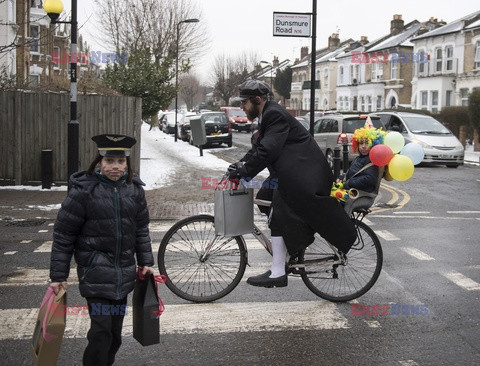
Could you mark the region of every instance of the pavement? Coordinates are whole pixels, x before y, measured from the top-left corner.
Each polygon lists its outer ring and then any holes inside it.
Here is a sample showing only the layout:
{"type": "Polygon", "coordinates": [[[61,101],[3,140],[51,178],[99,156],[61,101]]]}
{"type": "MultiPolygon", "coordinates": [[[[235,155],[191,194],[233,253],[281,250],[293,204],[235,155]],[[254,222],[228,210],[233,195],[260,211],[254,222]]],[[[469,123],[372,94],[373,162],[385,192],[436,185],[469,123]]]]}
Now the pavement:
{"type": "MultiPolygon", "coordinates": [[[[0,189],[0,221],[24,221],[55,220],[61,204],[65,198],[67,193],[66,191],[51,190],[31,190],[9,189],[0,189]]],[[[213,214],[213,203],[207,202],[190,202],[186,203],[172,202],[162,195],[162,189],[157,190],[147,190],[146,194],[151,220],[177,220],[189,216],[202,213],[208,213],[213,214]]],[[[465,164],[480,165],[480,152],[475,152],[470,148],[465,151],[465,164]]]]}

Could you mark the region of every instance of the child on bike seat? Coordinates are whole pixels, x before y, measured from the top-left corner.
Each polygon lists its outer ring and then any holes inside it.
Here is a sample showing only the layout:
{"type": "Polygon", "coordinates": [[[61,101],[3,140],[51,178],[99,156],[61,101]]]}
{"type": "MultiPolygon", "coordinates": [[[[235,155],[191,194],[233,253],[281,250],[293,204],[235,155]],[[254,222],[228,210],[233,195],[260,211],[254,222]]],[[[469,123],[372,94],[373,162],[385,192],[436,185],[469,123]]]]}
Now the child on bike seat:
{"type": "Polygon", "coordinates": [[[338,179],[337,183],[343,183],[343,188],[347,190],[353,188],[367,192],[373,192],[375,189],[378,177],[378,168],[379,167],[370,162],[369,153],[372,147],[383,142],[384,136],[386,133],[380,129],[365,126],[364,128],[356,129],[351,139],[353,153],[358,151],[359,155],[353,161],[343,179],[338,179]]]}

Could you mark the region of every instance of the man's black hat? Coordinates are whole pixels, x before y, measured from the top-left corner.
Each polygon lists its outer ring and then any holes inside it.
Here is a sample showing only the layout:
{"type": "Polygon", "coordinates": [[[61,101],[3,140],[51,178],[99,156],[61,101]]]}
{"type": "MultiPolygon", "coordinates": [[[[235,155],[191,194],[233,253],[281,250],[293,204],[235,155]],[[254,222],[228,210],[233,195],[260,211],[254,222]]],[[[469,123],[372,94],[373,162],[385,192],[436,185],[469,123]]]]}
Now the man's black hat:
{"type": "Polygon", "coordinates": [[[251,97],[268,95],[270,93],[270,89],[268,85],[264,82],[259,80],[254,80],[250,79],[239,85],[239,97],[242,101],[251,97]]]}
{"type": "Polygon", "coordinates": [[[136,139],[125,135],[111,134],[105,134],[92,137],[92,139],[97,145],[100,156],[130,156],[131,148],[136,143],[136,139]]]}

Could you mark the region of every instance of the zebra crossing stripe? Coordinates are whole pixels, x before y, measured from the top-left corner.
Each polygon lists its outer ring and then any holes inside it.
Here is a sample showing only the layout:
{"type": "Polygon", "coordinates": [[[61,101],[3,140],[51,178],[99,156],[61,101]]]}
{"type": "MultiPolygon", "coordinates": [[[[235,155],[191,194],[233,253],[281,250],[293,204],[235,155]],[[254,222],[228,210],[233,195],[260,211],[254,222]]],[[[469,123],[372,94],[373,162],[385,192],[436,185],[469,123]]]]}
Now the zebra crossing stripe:
{"type": "Polygon", "coordinates": [[[429,261],[431,260],[435,260],[434,258],[423,252],[418,249],[411,247],[401,247],[400,249],[419,260],[429,261]]]}
{"type": "Polygon", "coordinates": [[[53,241],[46,241],[36,249],[35,248],[34,253],[38,253],[40,252],[42,253],[51,252],[52,242],[53,241]]]}
{"type": "MultiPolygon", "coordinates": [[[[335,304],[322,301],[299,301],[297,302],[286,302],[264,303],[260,302],[246,303],[221,303],[199,304],[165,305],[165,310],[160,319],[160,333],[165,334],[209,334],[239,332],[262,332],[292,330],[311,330],[344,329],[351,328],[347,320],[338,310],[335,304]]],[[[6,309],[0,310],[0,340],[15,339],[27,339],[32,337],[38,311],[35,307],[24,309],[6,309]]],[[[64,338],[85,338],[90,324],[89,315],[67,315],[67,320],[64,338]]],[[[132,308],[128,306],[128,311],[124,321],[122,336],[132,336],[132,308]]]]}
{"type": "Polygon", "coordinates": [[[469,291],[476,291],[480,290],[480,284],[469,278],[458,272],[454,271],[450,271],[448,272],[440,272],[442,275],[459,286],[469,291]]]}
{"type": "Polygon", "coordinates": [[[393,234],[386,230],[374,230],[375,233],[383,239],[387,241],[392,241],[399,240],[401,239],[397,237],[393,234]]]}

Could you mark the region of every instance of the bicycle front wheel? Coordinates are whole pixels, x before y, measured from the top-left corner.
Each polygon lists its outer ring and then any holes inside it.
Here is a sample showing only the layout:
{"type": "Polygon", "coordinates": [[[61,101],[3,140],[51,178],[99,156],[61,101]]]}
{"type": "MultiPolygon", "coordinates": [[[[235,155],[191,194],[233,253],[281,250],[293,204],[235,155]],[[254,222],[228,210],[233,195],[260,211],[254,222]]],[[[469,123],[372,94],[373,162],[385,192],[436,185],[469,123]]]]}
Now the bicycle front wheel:
{"type": "Polygon", "coordinates": [[[244,273],[247,262],[247,255],[245,242],[242,236],[230,237],[215,236],[214,217],[210,215],[197,215],[183,219],[170,228],[163,238],[158,251],[158,264],[160,273],[166,275],[167,279],[166,284],[169,289],[178,296],[186,300],[196,302],[210,302],[220,299],[232,291],[239,283],[244,273]]]}
{"type": "Polygon", "coordinates": [[[330,301],[337,302],[350,301],[363,295],[375,284],[381,272],[383,261],[383,254],[379,239],[370,227],[360,221],[354,219],[357,230],[357,239],[343,261],[337,257],[329,244],[316,233],[315,240],[305,251],[303,257],[298,259],[305,263],[305,268],[301,273],[302,278],[307,287],[318,296],[330,301]]]}

